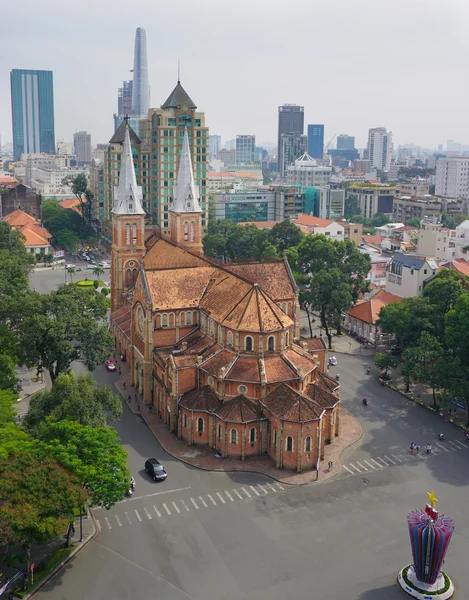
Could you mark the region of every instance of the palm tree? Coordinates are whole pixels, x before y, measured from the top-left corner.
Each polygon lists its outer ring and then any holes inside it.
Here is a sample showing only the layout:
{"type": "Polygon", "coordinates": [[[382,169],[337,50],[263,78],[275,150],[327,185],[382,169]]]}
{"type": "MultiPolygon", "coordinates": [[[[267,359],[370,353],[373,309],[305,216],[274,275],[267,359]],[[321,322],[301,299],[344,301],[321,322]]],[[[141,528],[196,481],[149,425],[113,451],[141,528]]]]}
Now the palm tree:
{"type": "Polygon", "coordinates": [[[67,270],[70,276],[70,280],[72,283],[73,279],[73,275],[75,272],[75,268],[73,267],[69,267],[67,270]]]}
{"type": "Polygon", "coordinates": [[[102,275],[103,275],[105,271],[101,267],[97,266],[93,268],[92,273],[98,278],[102,275]]]}

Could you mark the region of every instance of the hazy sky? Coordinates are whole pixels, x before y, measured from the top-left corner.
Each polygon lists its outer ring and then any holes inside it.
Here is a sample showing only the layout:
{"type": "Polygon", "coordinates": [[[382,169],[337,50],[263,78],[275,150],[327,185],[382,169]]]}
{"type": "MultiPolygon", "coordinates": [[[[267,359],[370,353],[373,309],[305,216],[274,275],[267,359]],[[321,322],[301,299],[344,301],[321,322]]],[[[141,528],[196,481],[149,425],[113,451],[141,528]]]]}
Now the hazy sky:
{"type": "Polygon", "coordinates": [[[112,114],[117,111],[117,90],[131,75],[135,29],[139,26],[146,28],[152,106],[161,106],[177,80],[177,58],[181,59],[182,83],[207,120],[211,132],[220,134],[224,141],[238,134],[256,134],[258,143],[276,140],[278,104],[295,103],[305,106],[305,123],[325,123],[327,142],[336,132],[356,135],[358,147],[365,145],[368,127],[384,126],[393,131],[395,145],[410,142],[432,148],[448,139],[469,143],[468,101],[469,0],[241,0],[131,0],[79,0],[25,0],[12,4],[4,16],[1,39],[0,88],[0,129],[6,140],[12,140],[9,73],[12,68],[52,69],[54,75],[56,139],[71,141],[75,130],[90,131],[93,144],[108,141],[113,132],[112,114]]]}

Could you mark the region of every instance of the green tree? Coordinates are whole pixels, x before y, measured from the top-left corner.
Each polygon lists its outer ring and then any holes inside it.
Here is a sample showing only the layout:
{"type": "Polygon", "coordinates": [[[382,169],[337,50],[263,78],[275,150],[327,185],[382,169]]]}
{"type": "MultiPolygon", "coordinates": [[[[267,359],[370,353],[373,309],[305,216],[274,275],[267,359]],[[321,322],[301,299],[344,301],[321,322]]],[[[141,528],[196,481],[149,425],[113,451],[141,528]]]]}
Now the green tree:
{"type": "Polygon", "coordinates": [[[60,374],[68,371],[72,362],[81,359],[91,371],[103,362],[112,350],[114,345],[113,339],[104,320],[107,316],[109,301],[93,289],[81,288],[77,286],[61,286],[58,290],[46,295],[31,294],[29,300],[24,302],[21,308],[22,314],[18,315],[16,324],[21,363],[30,366],[37,365],[38,374],[47,369],[53,381],[60,374]],[[30,305],[35,309],[30,311],[30,305]]]}
{"type": "Polygon", "coordinates": [[[397,367],[398,362],[396,357],[391,354],[385,353],[376,353],[374,360],[375,365],[381,370],[384,370],[384,374],[387,379],[388,376],[388,369],[397,367]]]}
{"type": "Polygon", "coordinates": [[[300,242],[303,235],[300,229],[290,220],[285,220],[275,224],[271,231],[269,236],[272,244],[278,248],[281,253],[292,246],[297,246],[300,242]]]}
{"type": "Polygon", "coordinates": [[[420,219],[416,218],[408,220],[407,219],[406,225],[409,226],[413,227],[420,228],[420,219]]]}
{"type": "Polygon", "coordinates": [[[380,227],[389,223],[390,221],[389,217],[385,215],[381,214],[376,214],[371,220],[370,225],[373,227],[380,227]]]}
{"type": "Polygon", "coordinates": [[[24,291],[29,289],[29,285],[28,276],[35,264],[35,260],[32,254],[27,252],[23,242],[24,238],[19,232],[11,229],[7,222],[0,221],[0,314],[3,303],[9,297],[19,291],[24,291]]]}
{"type": "Polygon", "coordinates": [[[70,267],[66,269],[70,277],[70,281],[73,282],[73,274],[75,273],[75,269],[74,267],[70,267]]]}
{"type": "Polygon", "coordinates": [[[87,224],[86,217],[87,188],[88,184],[88,179],[85,173],[81,173],[76,175],[68,175],[62,180],[62,184],[70,186],[72,190],[72,192],[79,201],[81,210],[81,215],[83,222],[83,224],[87,224]]]}
{"type": "Polygon", "coordinates": [[[13,423],[15,419],[15,415],[14,404],[16,396],[11,390],[2,389],[0,392],[0,426],[6,423],[13,423]]]}
{"type": "Polygon", "coordinates": [[[18,380],[16,372],[16,363],[14,359],[9,355],[4,352],[0,352],[0,390],[5,390],[18,391],[18,380]]]}
{"type": "Polygon", "coordinates": [[[394,302],[382,308],[379,314],[379,319],[377,324],[381,329],[383,333],[394,334],[398,342],[404,349],[416,345],[422,331],[426,331],[431,334],[435,334],[435,326],[434,309],[430,302],[429,298],[417,297],[405,298],[402,302],[394,302]]]}
{"type": "Polygon", "coordinates": [[[98,280],[99,278],[99,277],[103,275],[105,271],[101,267],[97,266],[95,266],[92,271],[92,272],[98,280]]]}
{"type": "Polygon", "coordinates": [[[75,474],[83,485],[88,490],[93,506],[103,506],[108,509],[121,500],[129,485],[130,473],[127,467],[127,453],[121,445],[115,429],[107,427],[99,427],[83,426],[76,422],[65,421],[53,422],[48,421],[39,428],[38,435],[41,451],[44,455],[52,457],[69,472],[75,474]]]}
{"type": "Polygon", "coordinates": [[[430,195],[434,195],[435,193],[435,186],[436,188],[435,184],[431,184],[429,187],[429,193],[430,195]]]}
{"type": "Polygon", "coordinates": [[[68,374],[62,374],[57,377],[51,389],[40,392],[32,398],[29,411],[24,421],[26,427],[32,432],[36,432],[42,423],[49,417],[53,422],[63,420],[74,421],[80,424],[95,427],[103,427],[119,419],[122,413],[122,404],[118,396],[114,395],[108,386],[99,387],[97,383],[91,375],[75,377],[72,372],[68,374]]]}
{"type": "Polygon", "coordinates": [[[26,572],[29,576],[31,563],[30,550],[33,543],[42,543],[63,533],[73,520],[74,509],[83,503],[86,496],[74,476],[70,475],[52,459],[45,457],[40,460],[31,454],[19,453],[0,461],[0,497],[3,501],[0,505],[0,530],[2,537],[0,544],[15,543],[21,544],[25,548],[27,555],[26,572]]]}
{"type": "Polygon", "coordinates": [[[425,286],[423,296],[428,299],[433,309],[433,321],[435,329],[435,334],[443,344],[445,341],[444,336],[445,316],[453,307],[464,289],[464,286],[469,289],[469,279],[455,270],[451,269],[441,269],[437,273],[432,281],[425,286]]]}
{"type": "MultiPolygon", "coordinates": [[[[347,193],[345,201],[344,211],[344,215],[346,219],[351,219],[351,218],[361,214],[360,204],[357,195],[352,193],[347,193]]],[[[355,217],[354,222],[357,222],[355,217]]]]}
{"type": "Polygon", "coordinates": [[[453,307],[447,314],[445,320],[445,338],[452,357],[455,363],[448,381],[448,387],[453,394],[462,396],[465,400],[468,407],[468,413],[467,422],[469,425],[469,336],[467,333],[469,330],[469,293],[463,292],[458,298],[453,307]]]}
{"type": "MultiPolygon", "coordinates": [[[[23,452],[35,454],[37,447],[36,441],[20,427],[10,420],[12,416],[11,413],[2,412],[0,415],[0,419],[6,419],[6,421],[2,423],[0,421],[0,459],[3,459],[14,454],[23,452]]],[[[5,403],[5,408],[8,408],[5,403]]]]}

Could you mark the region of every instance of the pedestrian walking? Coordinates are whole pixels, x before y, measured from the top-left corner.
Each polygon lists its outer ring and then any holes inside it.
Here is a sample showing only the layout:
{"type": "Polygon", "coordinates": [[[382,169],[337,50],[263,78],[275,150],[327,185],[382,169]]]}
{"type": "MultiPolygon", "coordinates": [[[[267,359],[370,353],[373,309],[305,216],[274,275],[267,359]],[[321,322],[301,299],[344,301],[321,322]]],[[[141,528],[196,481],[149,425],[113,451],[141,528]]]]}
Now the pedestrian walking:
{"type": "Polygon", "coordinates": [[[426,452],[427,454],[431,454],[432,450],[432,448],[430,444],[427,444],[426,447],[426,452]]]}
{"type": "Polygon", "coordinates": [[[420,449],[420,445],[416,444],[415,446],[415,450],[417,454],[419,453],[420,449]]]}
{"type": "Polygon", "coordinates": [[[331,471],[333,467],[333,463],[332,461],[328,461],[328,470],[331,471]]]}
{"type": "Polygon", "coordinates": [[[126,387],[126,383],[127,382],[123,381],[123,388],[125,391],[126,387]]]}
{"type": "Polygon", "coordinates": [[[140,404],[141,403],[137,402],[137,409],[139,413],[140,411],[140,404]]]}

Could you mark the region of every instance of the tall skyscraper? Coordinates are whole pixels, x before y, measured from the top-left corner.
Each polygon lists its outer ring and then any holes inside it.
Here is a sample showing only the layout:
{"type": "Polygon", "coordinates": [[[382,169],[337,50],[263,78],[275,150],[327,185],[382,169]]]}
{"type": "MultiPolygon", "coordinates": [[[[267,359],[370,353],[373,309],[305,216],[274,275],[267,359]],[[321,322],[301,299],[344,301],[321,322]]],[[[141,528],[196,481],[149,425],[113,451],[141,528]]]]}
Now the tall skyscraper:
{"type": "Polygon", "coordinates": [[[123,81],[123,85],[118,91],[118,116],[123,118],[124,116],[132,114],[132,95],[133,81],[132,80],[128,81],[123,81]]]}
{"type": "Polygon", "coordinates": [[[91,135],[84,131],[78,131],[74,136],[74,152],[76,156],[77,162],[79,165],[88,164],[91,162],[91,135]]]}
{"type": "Polygon", "coordinates": [[[324,149],[324,124],[309,124],[308,127],[308,154],[313,158],[322,158],[323,153],[324,149]]]}
{"type": "Polygon", "coordinates": [[[256,148],[255,135],[236,135],[236,164],[253,164],[256,159],[256,155],[255,150],[256,148]]]}
{"type": "Polygon", "coordinates": [[[307,151],[307,147],[308,139],[306,135],[294,133],[295,134],[281,134],[281,162],[279,166],[279,170],[281,177],[286,177],[288,173],[288,167],[291,165],[301,156],[307,151]]]}
{"type": "Polygon", "coordinates": [[[371,162],[371,167],[374,169],[388,171],[390,167],[392,150],[392,133],[388,131],[383,127],[369,129],[368,145],[367,146],[366,156],[371,162]]]}
{"type": "MultiPolygon", "coordinates": [[[[281,137],[285,134],[296,134],[302,136],[304,131],[304,107],[294,104],[286,104],[278,107],[278,141],[277,158],[279,171],[281,171],[281,166],[283,162],[281,154],[282,152],[282,142],[281,137]]],[[[302,152],[296,156],[292,159],[294,160],[303,153],[302,152]]]]}
{"type": "Polygon", "coordinates": [[[214,135],[209,135],[209,157],[212,158],[216,156],[216,155],[219,151],[221,147],[221,137],[220,135],[212,134],[214,135]]]}
{"type": "Polygon", "coordinates": [[[14,155],[15,160],[19,160],[22,153],[55,153],[54,101],[53,96],[53,75],[52,71],[13,69],[10,74],[14,155]]]}
{"type": "Polygon", "coordinates": [[[354,136],[350,136],[346,134],[341,134],[337,136],[337,150],[354,150],[355,148],[355,138],[354,136]]]}
{"type": "Polygon", "coordinates": [[[133,85],[132,90],[132,116],[137,116],[146,117],[148,112],[149,104],[149,83],[148,74],[147,53],[146,32],[144,28],[138,27],[136,31],[134,54],[133,85]]]}

